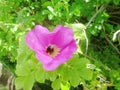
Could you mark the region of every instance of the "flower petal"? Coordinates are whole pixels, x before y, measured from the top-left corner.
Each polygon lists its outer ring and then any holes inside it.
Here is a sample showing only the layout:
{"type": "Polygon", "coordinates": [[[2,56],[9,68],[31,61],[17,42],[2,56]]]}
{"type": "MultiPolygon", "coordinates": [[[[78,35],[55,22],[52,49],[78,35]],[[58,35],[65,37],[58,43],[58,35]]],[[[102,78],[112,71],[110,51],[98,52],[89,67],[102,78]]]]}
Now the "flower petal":
{"type": "Polygon", "coordinates": [[[34,30],[38,30],[35,32],[38,32],[38,34],[43,33],[49,33],[49,30],[47,28],[40,25],[36,25],[34,29],[34,30]]]}
{"type": "Polygon", "coordinates": [[[53,32],[53,41],[52,39],[51,43],[56,45],[60,48],[63,48],[64,47],[73,40],[73,35],[74,37],[73,32],[70,28],[59,25],[59,26],[56,27],[53,32]]]}
{"type": "Polygon", "coordinates": [[[44,47],[40,44],[39,40],[34,33],[34,30],[32,30],[28,32],[26,36],[26,43],[29,47],[30,48],[33,50],[37,50],[35,49],[42,50],[43,48],[44,47]]]}
{"type": "Polygon", "coordinates": [[[41,61],[41,62],[43,65],[46,64],[50,63],[53,59],[42,52],[42,53],[38,51],[36,51],[36,55],[39,61],[41,61]]]}
{"type": "Polygon", "coordinates": [[[47,28],[43,27],[40,25],[36,25],[34,29],[28,32],[28,34],[26,36],[26,42],[29,47],[33,50],[41,50],[46,47],[49,43],[49,32],[47,28]]]}
{"type": "Polygon", "coordinates": [[[39,40],[39,41],[43,46],[47,46],[48,45],[50,40],[49,39],[50,33],[47,28],[44,27],[40,25],[36,25],[34,29],[34,33],[39,40]]]}
{"type": "Polygon", "coordinates": [[[75,40],[72,41],[68,44],[70,45],[65,46],[67,47],[63,49],[58,56],[53,59],[52,62],[48,63],[50,64],[45,64],[43,65],[45,70],[52,71],[50,70],[55,70],[59,65],[66,62],[71,58],[73,53],[76,51],[77,47],[75,41],[75,40]]]}
{"type": "MultiPolygon", "coordinates": [[[[53,60],[55,61],[48,64],[43,64],[43,68],[48,71],[52,71],[56,69],[61,63],[60,63],[55,60],[53,60]]],[[[57,59],[57,60],[61,60],[59,59],[61,58],[57,59]]]]}
{"type": "Polygon", "coordinates": [[[65,58],[65,61],[64,60],[64,59],[60,61],[58,61],[62,63],[66,62],[69,58],[71,58],[73,53],[77,50],[77,46],[75,40],[72,40],[60,53],[58,56],[59,57],[65,58]]]}

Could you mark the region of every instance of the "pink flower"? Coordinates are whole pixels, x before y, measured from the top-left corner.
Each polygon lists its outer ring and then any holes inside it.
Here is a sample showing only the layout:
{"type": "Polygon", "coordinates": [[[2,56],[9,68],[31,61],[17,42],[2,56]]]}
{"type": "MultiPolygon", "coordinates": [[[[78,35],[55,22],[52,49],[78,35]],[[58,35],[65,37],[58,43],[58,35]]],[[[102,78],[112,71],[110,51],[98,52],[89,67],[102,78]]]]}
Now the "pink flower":
{"type": "Polygon", "coordinates": [[[48,32],[50,31],[46,28],[40,25],[36,25],[34,29],[28,32],[26,36],[26,42],[29,48],[30,48],[36,52],[36,55],[39,60],[40,60],[43,65],[44,69],[48,71],[54,70],[63,63],[67,62],[72,56],[72,54],[76,51],[77,47],[74,37],[74,35],[71,29],[70,28],[59,25],[55,28],[53,32],[48,32]]]}

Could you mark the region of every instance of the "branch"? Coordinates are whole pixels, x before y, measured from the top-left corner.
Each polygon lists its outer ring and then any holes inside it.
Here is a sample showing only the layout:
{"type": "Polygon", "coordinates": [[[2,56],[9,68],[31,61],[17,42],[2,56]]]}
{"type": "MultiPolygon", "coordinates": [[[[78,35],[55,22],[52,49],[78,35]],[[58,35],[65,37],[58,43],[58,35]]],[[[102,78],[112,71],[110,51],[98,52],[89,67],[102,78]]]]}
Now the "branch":
{"type": "Polygon", "coordinates": [[[94,58],[88,55],[84,54],[82,54],[83,56],[99,64],[106,70],[109,71],[112,69],[102,63],[101,61],[97,60],[94,58]]]}
{"type": "Polygon", "coordinates": [[[98,11],[94,14],[86,25],[86,30],[88,27],[98,14],[106,8],[107,4],[103,4],[98,11]]]}
{"type": "Polygon", "coordinates": [[[111,42],[107,36],[105,36],[105,38],[108,42],[116,51],[120,56],[120,52],[117,47],[116,48],[112,42],[111,42]]]}
{"type": "Polygon", "coordinates": [[[86,32],[86,30],[84,28],[83,31],[86,41],[86,50],[85,54],[87,55],[88,47],[88,38],[86,32]]]}
{"type": "Polygon", "coordinates": [[[86,25],[86,29],[83,29],[84,34],[86,41],[86,50],[85,54],[87,54],[88,48],[88,40],[86,32],[86,30],[88,27],[92,22],[95,18],[101,11],[105,9],[107,4],[103,4],[98,11],[94,14],[86,25]]]}

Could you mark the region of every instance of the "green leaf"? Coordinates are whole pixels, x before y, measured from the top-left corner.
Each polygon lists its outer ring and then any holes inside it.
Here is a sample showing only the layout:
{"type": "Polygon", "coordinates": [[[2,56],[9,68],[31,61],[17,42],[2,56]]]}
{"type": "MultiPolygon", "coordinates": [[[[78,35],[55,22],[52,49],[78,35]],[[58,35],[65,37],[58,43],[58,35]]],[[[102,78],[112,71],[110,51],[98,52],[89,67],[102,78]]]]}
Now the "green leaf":
{"type": "Polygon", "coordinates": [[[77,59],[75,64],[74,65],[74,66],[78,72],[80,77],[83,79],[87,80],[91,80],[92,79],[93,71],[88,68],[87,69],[87,64],[89,64],[90,63],[88,59],[86,58],[80,58],[78,59],[77,59]]]}
{"type": "Polygon", "coordinates": [[[33,51],[29,49],[25,42],[25,36],[23,36],[19,43],[18,53],[17,60],[18,65],[19,63],[23,63],[23,62],[28,60],[33,53],[33,51]],[[29,52],[29,53],[28,54],[28,52],[29,52]]]}
{"type": "Polygon", "coordinates": [[[23,88],[25,90],[32,90],[33,84],[34,86],[35,78],[35,72],[38,64],[38,60],[34,57],[36,56],[34,55],[32,50],[28,49],[28,47],[26,46],[24,38],[22,38],[19,45],[17,60],[16,71],[15,71],[17,76],[18,76],[16,79],[16,83],[15,81],[16,85],[16,89],[23,88]],[[20,83],[20,87],[19,85],[20,83]]]}
{"type": "Polygon", "coordinates": [[[113,3],[116,5],[118,5],[120,1],[120,0],[113,0],[113,3]]]}
{"type": "Polygon", "coordinates": [[[34,77],[34,73],[31,73],[30,75],[25,78],[24,83],[24,90],[32,90],[32,88],[34,84],[35,80],[34,77]]]}
{"type": "Polygon", "coordinates": [[[59,75],[62,71],[64,69],[64,65],[63,64],[61,65],[57,68],[55,69],[57,70],[51,71],[47,71],[49,72],[45,71],[48,73],[46,73],[48,76],[48,80],[49,78],[52,82],[53,81],[58,77],[56,76],[60,76],[59,75]]]}
{"type": "MultiPolygon", "coordinates": [[[[58,77],[58,79],[56,79],[52,82],[52,86],[53,90],[60,90],[61,85],[61,81],[58,77]]],[[[64,90],[66,90],[65,88],[64,90]]]]}
{"type": "Polygon", "coordinates": [[[84,58],[77,56],[79,55],[75,55],[71,60],[70,62],[69,62],[74,69],[77,69],[75,70],[79,72],[76,73],[80,74],[78,75],[84,79],[89,80],[92,78],[93,71],[91,71],[88,67],[87,69],[87,64],[90,64],[90,61],[86,58],[82,57],[84,58]]]}
{"type": "Polygon", "coordinates": [[[91,80],[93,75],[93,72],[90,70],[86,68],[82,68],[84,69],[80,69],[79,72],[80,77],[82,77],[82,79],[89,80],[91,80]]]}
{"type": "Polygon", "coordinates": [[[84,36],[83,29],[86,29],[85,25],[81,23],[76,23],[74,24],[67,24],[68,27],[72,28],[73,31],[75,35],[75,37],[81,37],[79,38],[84,39],[84,36]]]}
{"type": "Polygon", "coordinates": [[[19,90],[23,88],[24,84],[24,82],[23,82],[25,78],[23,77],[17,77],[15,80],[15,82],[16,90],[19,90]]]}
{"type": "Polygon", "coordinates": [[[35,77],[36,81],[41,82],[39,83],[44,83],[46,78],[46,74],[42,67],[41,66],[37,66],[39,67],[35,73],[35,77]]]}
{"type": "Polygon", "coordinates": [[[51,1],[47,1],[41,5],[44,7],[51,6],[52,5],[51,1]]]}
{"type": "Polygon", "coordinates": [[[104,1],[107,3],[110,3],[112,1],[110,0],[101,0],[104,1]]]}
{"type": "Polygon", "coordinates": [[[70,90],[70,83],[66,82],[67,83],[62,83],[61,86],[61,90],[70,90]]]}
{"type": "Polygon", "coordinates": [[[48,10],[52,13],[54,13],[54,9],[50,6],[47,6],[48,10]]]}
{"type": "Polygon", "coordinates": [[[70,81],[70,84],[75,87],[78,86],[81,81],[80,77],[79,76],[78,71],[76,71],[76,69],[67,68],[65,67],[61,76],[63,77],[63,80],[68,81],[70,81]],[[67,75],[66,73],[67,71],[67,75]]]}
{"type": "Polygon", "coordinates": [[[81,23],[77,23],[75,24],[67,24],[68,27],[72,28],[72,29],[74,33],[75,38],[77,41],[78,48],[78,52],[82,54],[85,52],[86,44],[85,34],[84,34],[83,30],[86,29],[85,25],[81,23]]]}
{"type": "Polygon", "coordinates": [[[115,85],[115,89],[119,90],[120,88],[120,81],[118,81],[115,85]]]}
{"type": "Polygon", "coordinates": [[[71,75],[70,82],[72,86],[77,87],[80,83],[82,81],[80,77],[79,76],[78,71],[74,70],[71,72],[71,75]],[[74,76],[74,77],[73,78],[73,76],[74,76]]]}
{"type": "Polygon", "coordinates": [[[93,71],[88,68],[87,69],[87,64],[89,64],[90,63],[88,59],[79,57],[78,55],[74,55],[73,58],[63,65],[62,69],[63,67],[63,69],[60,73],[60,74],[63,79],[63,80],[68,81],[70,81],[70,84],[75,87],[78,85],[79,85],[79,83],[83,80],[91,80],[92,79],[93,71]],[[66,73],[67,71],[67,75],[66,73]]]}
{"type": "Polygon", "coordinates": [[[27,66],[27,62],[16,66],[16,70],[15,73],[19,76],[25,76],[29,75],[30,71],[30,68],[27,66]]]}
{"type": "Polygon", "coordinates": [[[20,76],[15,79],[15,82],[16,90],[24,89],[25,90],[32,90],[32,88],[34,84],[35,80],[34,77],[34,73],[31,73],[27,76],[21,76],[20,78],[20,76]]]}

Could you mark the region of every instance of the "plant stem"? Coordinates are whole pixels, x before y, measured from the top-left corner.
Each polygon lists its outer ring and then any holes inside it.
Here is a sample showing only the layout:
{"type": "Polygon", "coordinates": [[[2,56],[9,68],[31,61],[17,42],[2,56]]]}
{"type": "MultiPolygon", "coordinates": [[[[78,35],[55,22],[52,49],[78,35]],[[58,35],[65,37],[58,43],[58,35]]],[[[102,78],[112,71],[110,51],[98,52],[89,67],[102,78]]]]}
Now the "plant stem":
{"type": "Polygon", "coordinates": [[[94,14],[86,25],[86,30],[88,27],[92,22],[98,14],[106,8],[107,4],[103,4],[98,11],[94,14]]]}
{"type": "Polygon", "coordinates": [[[95,62],[100,64],[105,70],[109,71],[112,70],[101,62],[97,60],[96,59],[84,54],[82,55],[89,59],[95,62]]]}
{"type": "Polygon", "coordinates": [[[86,29],[83,29],[84,34],[86,41],[86,50],[85,54],[87,54],[88,48],[88,40],[86,32],[86,30],[95,18],[100,12],[106,8],[107,4],[103,4],[98,11],[94,14],[86,25],[86,29]]]}
{"type": "Polygon", "coordinates": [[[105,38],[108,42],[116,51],[120,56],[120,52],[117,47],[116,48],[112,42],[111,42],[107,36],[105,36],[105,38]]]}

